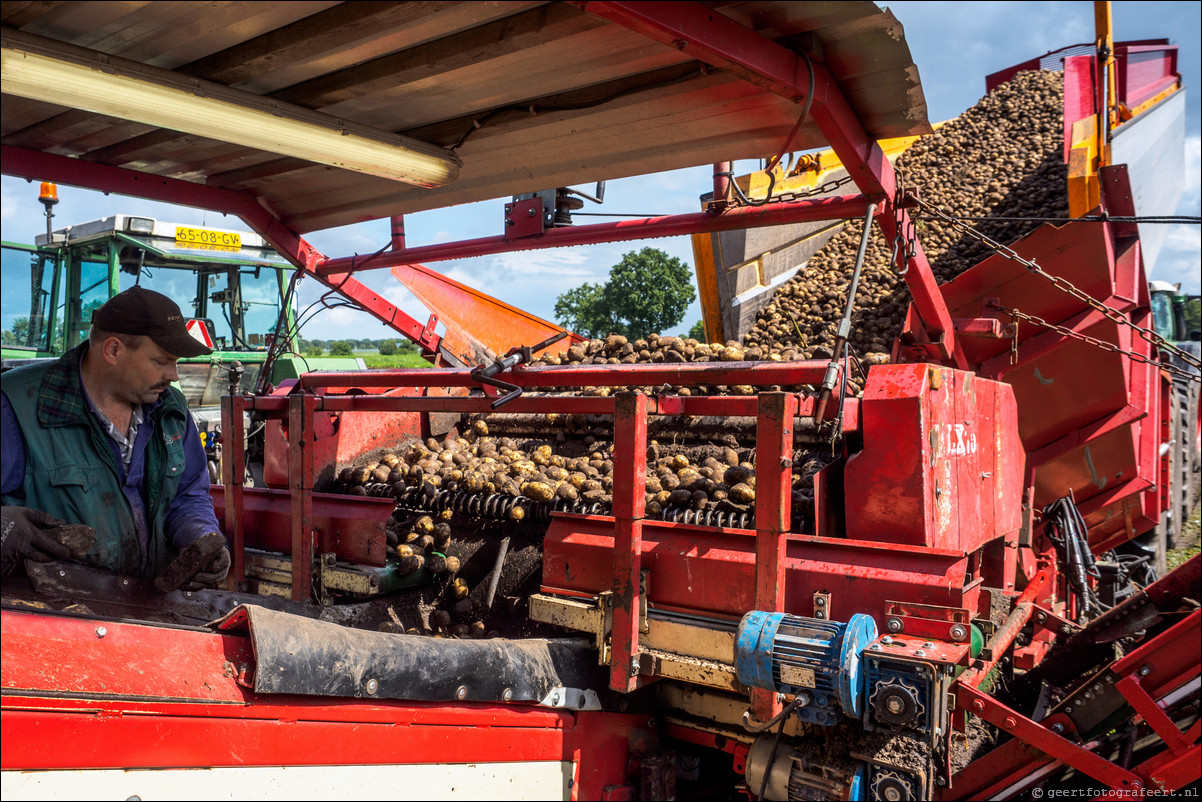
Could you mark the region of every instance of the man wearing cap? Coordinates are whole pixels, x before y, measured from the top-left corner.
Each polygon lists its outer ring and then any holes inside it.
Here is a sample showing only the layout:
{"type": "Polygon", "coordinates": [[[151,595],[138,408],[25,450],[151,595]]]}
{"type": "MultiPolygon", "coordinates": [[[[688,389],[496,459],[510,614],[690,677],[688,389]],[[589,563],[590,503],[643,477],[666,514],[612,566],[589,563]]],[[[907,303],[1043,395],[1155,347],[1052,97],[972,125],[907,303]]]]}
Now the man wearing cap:
{"type": "MultiPolygon", "coordinates": [[[[156,578],[180,551],[207,533],[219,531],[210,495],[206,456],[182,393],[173,386],[178,358],[206,355],[211,351],[189,334],[179,307],[164,295],[136,286],[112,298],[94,313],[89,339],[53,362],[24,366],[3,374],[0,402],[0,494],[3,500],[2,561],[6,573],[22,558],[46,561],[70,556],[63,537],[69,524],[89,524],[96,532],[82,561],[125,575],[156,578]]],[[[190,587],[218,585],[228,573],[231,557],[225,548],[193,578],[190,587]]]]}

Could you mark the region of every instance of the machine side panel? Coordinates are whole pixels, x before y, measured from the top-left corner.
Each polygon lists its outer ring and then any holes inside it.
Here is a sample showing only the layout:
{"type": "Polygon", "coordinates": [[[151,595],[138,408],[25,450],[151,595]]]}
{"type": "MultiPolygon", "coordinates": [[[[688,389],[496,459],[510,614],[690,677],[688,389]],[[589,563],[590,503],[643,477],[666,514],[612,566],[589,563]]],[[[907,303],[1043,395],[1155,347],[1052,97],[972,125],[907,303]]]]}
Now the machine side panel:
{"type": "Polygon", "coordinates": [[[1020,507],[1023,461],[1017,439],[1017,414],[1012,395],[992,381],[964,372],[924,365],[877,366],[871,372],[862,403],[864,449],[849,459],[845,470],[847,534],[852,539],[974,551],[988,541],[1017,529],[1016,512],[1020,507]]]}

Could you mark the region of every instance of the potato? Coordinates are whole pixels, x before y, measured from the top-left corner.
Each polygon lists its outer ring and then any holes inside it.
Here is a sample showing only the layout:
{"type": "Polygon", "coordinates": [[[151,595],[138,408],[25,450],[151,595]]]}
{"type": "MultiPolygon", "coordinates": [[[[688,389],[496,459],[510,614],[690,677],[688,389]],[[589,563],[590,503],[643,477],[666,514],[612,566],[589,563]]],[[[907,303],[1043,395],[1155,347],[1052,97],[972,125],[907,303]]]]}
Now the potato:
{"type": "Polygon", "coordinates": [[[689,490],[683,488],[679,488],[669,493],[668,506],[675,506],[680,507],[691,505],[692,495],[689,490]]]}
{"type": "Polygon", "coordinates": [[[522,494],[526,497],[539,502],[549,502],[554,498],[555,492],[548,483],[532,481],[525,484],[522,488],[522,494]]]}
{"type": "Polygon", "coordinates": [[[755,491],[749,486],[743,483],[739,483],[732,486],[729,492],[729,498],[737,503],[744,504],[754,502],[755,498],[755,491]]]}
{"type": "Polygon", "coordinates": [[[398,563],[398,573],[403,576],[409,575],[421,570],[424,566],[425,562],[425,558],[419,554],[410,554],[409,556],[401,558],[398,563]]]}

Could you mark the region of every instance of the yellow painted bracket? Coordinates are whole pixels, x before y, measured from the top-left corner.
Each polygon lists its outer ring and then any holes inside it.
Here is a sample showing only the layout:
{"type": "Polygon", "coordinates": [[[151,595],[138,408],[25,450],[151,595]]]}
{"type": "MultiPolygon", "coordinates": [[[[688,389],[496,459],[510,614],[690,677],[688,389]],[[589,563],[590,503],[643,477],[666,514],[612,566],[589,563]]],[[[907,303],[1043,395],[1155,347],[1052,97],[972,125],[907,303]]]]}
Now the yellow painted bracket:
{"type": "MultiPolygon", "coordinates": [[[[725,342],[728,337],[723,328],[721,311],[715,275],[716,266],[713,248],[716,238],[709,234],[694,234],[692,240],[700,301],[708,342],[725,342]]],[[[773,170],[772,192],[774,196],[785,193],[806,191],[824,183],[844,166],[832,150],[827,150],[798,156],[787,165],[779,164],[773,170]]],[[[768,174],[763,171],[734,178],[745,195],[753,199],[763,198],[768,191],[770,180],[768,174]]],[[[891,163],[921,137],[910,136],[880,140],[878,144],[891,163]]],[[[756,264],[756,268],[760,273],[760,284],[763,285],[762,264],[756,264]]],[[[938,122],[931,127],[936,130],[946,123],[938,122]]],[[[849,187],[848,194],[856,192],[855,187],[849,187]]]]}
{"type": "Polygon", "coordinates": [[[1100,204],[1100,186],[1098,176],[1099,159],[1097,129],[1097,118],[1092,116],[1081,119],[1072,125],[1071,144],[1068,160],[1067,183],[1070,218],[1079,217],[1089,213],[1100,204]]]}

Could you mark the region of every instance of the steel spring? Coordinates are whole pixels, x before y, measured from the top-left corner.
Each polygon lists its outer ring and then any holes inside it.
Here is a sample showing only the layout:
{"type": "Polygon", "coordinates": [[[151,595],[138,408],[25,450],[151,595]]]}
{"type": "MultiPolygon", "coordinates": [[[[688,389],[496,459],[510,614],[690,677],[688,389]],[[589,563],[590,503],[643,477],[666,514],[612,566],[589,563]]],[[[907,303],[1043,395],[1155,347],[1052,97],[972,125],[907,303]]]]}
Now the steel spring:
{"type": "MultiPolygon", "coordinates": [[[[399,505],[435,512],[449,510],[469,518],[504,520],[509,519],[511,511],[520,504],[527,512],[523,520],[535,522],[548,522],[553,511],[589,515],[605,515],[611,513],[610,506],[601,502],[573,501],[558,498],[551,502],[540,502],[525,498],[501,494],[487,494],[464,491],[438,491],[431,494],[422,487],[412,486],[397,490],[391,485],[374,483],[366,485],[367,495],[377,497],[394,496],[399,505]]],[[[748,529],[754,526],[754,517],[746,512],[707,509],[701,510],[673,508],[663,510],[660,517],[664,521],[719,528],[748,529]]]]}
{"type": "Polygon", "coordinates": [[[363,485],[368,497],[384,498],[393,496],[393,485],[385,483],[376,483],[374,482],[363,485]]]}
{"type": "Polygon", "coordinates": [[[745,512],[706,509],[700,510],[676,508],[662,510],[661,517],[664,521],[719,528],[746,529],[753,528],[753,517],[745,512]]]}
{"type": "MultiPolygon", "coordinates": [[[[539,502],[526,498],[500,494],[485,494],[466,491],[437,491],[432,495],[422,487],[405,487],[399,490],[389,487],[388,492],[382,495],[394,495],[399,505],[439,512],[449,509],[456,513],[472,518],[508,519],[512,510],[519,505],[527,511],[524,520],[540,522],[549,521],[551,512],[566,512],[580,514],[606,514],[609,508],[600,502],[572,501],[557,499],[551,502],[539,502]]],[[[369,495],[373,494],[369,488],[369,495]]]]}

